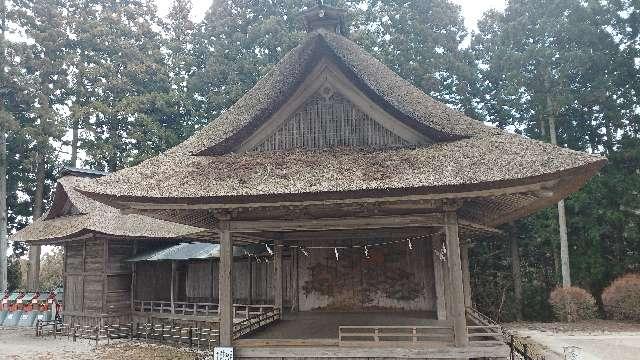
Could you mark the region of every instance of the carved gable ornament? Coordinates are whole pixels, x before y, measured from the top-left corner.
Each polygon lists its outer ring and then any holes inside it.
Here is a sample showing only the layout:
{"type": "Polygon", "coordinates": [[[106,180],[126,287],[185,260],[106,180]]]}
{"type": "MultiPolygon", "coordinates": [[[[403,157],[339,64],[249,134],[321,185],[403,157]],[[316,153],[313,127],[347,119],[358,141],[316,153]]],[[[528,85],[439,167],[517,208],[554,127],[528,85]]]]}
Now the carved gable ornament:
{"type": "Polygon", "coordinates": [[[297,149],[315,149],[345,147],[372,148],[398,147],[428,144],[433,142],[422,134],[404,124],[386,112],[372,101],[350,82],[346,76],[329,61],[322,60],[311,73],[290,99],[250,137],[240,146],[240,151],[267,151],[297,149]]]}

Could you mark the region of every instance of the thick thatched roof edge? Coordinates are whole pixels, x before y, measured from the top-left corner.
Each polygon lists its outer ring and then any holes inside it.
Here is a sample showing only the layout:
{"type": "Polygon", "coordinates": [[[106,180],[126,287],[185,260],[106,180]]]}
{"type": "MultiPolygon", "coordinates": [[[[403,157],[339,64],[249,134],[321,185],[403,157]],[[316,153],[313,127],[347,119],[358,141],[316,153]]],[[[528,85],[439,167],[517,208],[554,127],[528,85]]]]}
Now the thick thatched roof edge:
{"type": "Polygon", "coordinates": [[[84,195],[76,190],[76,186],[92,179],[84,177],[66,176],[58,180],[56,187],[56,194],[52,208],[62,209],[65,205],[56,204],[56,202],[71,202],[70,213],[53,215],[49,212],[26,227],[9,236],[9,241],[17,241],[38,244],[56,243],[65,240],[81,238],[90,234],[99,234],[123,238],[172,239],[188,239],[193,235],[203,232],[205,230],[196,227],[184,225],[134,214],[130,215],[122,214],[119,210],[84,195]]]}
{"type": "Polygon", "coordinates": [[[339,191],[292,193],[280,193],[253,195],[212,196],[192,197],[152,197],[104,194],[87,190],[77,189],[80,193],[97,201],[109,204],[120,209],[128,209],[127,203],[151,203],[160,205],[179,204],[189,205],[208,204],[215,205],[258,203],[262,203],[265,207],[271,203],[311,201],[316,200],[341,200],[365,198],[377,198],[413,195],[434,195],[463,193],[530,185],[566,178],[576,177],[580,175],[590,177],[596,174],[607,162],[606,157],[580,166],[554,172],[524,178],[510,179],[469,184],[434,186],[389,188],[385,189],[366,189],[355,191],[339,191]]]}

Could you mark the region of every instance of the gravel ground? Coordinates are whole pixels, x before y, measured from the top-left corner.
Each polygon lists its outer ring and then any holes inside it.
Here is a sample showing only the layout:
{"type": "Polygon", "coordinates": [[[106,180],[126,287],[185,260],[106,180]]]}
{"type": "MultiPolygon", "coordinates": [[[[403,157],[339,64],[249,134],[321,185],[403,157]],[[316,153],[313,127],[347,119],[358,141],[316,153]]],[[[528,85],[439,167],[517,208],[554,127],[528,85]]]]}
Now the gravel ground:
{"type": "Polygon", "coordinates": [[[566,347],[578,347],[583,360],[636,360],[640,358],[640,324],[600,320],[570,324],[558,323],[531,323],[507,324],[506,326],[520,335],[544,346],[561,359],[566,347]]]}
{"type": "Polygon", "coordinates": [[[102,342],[97,348],[94,341],[80,339],[75,343],[65,337],[59,337],[55,340],[52,336],[36,337],[33,329],[17,328],[0,328],[0,359],[38,359],[47,360],[51,359],[74,360],[91,360],[95,359],[108,360],[139,359],[149,360],[154,359],[179,360],[204,359],[204,356],[189,351],[166,346],[127,341],[106,343],[102,342]]]}

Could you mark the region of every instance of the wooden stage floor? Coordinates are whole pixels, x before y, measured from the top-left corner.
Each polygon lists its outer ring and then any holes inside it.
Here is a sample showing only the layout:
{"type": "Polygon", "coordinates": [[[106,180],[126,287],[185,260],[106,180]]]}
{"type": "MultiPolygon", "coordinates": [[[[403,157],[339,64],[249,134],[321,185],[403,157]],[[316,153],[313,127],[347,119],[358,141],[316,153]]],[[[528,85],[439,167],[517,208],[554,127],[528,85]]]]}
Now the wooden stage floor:
{"type": "Polygon", "coordinates": [[[333,339],[337,341],[339,326],[394,326],[443,325],[447,323],[435,320],[435,312],[319,312],[312,312],[285,313],[280,321],[271,325],[248,336],[252,339],[333,339]]]}

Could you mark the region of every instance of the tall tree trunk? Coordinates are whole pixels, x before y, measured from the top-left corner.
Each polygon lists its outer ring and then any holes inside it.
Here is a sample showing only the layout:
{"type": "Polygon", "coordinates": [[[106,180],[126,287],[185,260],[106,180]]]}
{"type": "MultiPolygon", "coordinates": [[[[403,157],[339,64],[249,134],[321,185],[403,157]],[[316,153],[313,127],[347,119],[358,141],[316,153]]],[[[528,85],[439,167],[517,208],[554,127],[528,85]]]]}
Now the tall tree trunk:
{"type": "MultiPolygon", "coordinates": [[[[37,158],[36,181],[36,190],[34,198],[32,213],[33,219],[34,221],[41,217],[42,213],[44,192],[44,188],[46,177],[46,157],[40,152],[44,150],[38,150],[37,158]]],[[[29,290],[39,290],[40,259],[41,251],[41,247],[38,245],[31,245],[29,251],[29,264],[27,283],[29,290]]]]}
{"type": "MultiPolygon", "coordinates": [[[[561,261],[562,283],[563,287],[570,287],[571,283],[569,259],[569,255],[568,240],[566,222],[565,205],[564,200],[560,200],[557,205],[558,209],[558,217],[560,236],[560,253],[561,261]]],[[[556,114],[550,99],[548,96],[549,112],[549,130],[551,142],[553,145],[557,145],[556,114]]]]}
{"type": "Polygon", "coordinates": [[[7,231],[7,207],[6,200],[7,196],[6,187],[7,160],[6,149],[6,138],[4,125],[0,123],[0,294],[6,290],[8,286],[7,269],[7,250],[8,246],[7,231]]]}
{"type": "Polygon", "coordinates": [[[73,121],[72,128],[71,153],[70,165],[73,167],[77,167],[77,157],[78,147],[79,125],[79,121],[80,120],[76,119],[73,121]]]}
{"type": "Polygon", "coordinates": [[[516,313],[516,317],[517,321],[522,321],[523,298],[522,289],[521,262],[519,250],[518,238],[516,233],[514,223],[510,224],[508,234],[510,239],[511,261],[512,272],[516,313]]]}
{"type": "MultiPolygon", "coordinates": [[[[0,292],[4,292],[8,287],[7,270],[7,208],[6,199],[7,195],[6,188],[6,180],[7,165],[5,124],[3,119],[0,119],[0,292]]],[[[0,73],[0,78],[4,79],[5,57],[5,42],[6,8],[5,0],[0,0],[0,26],[3,26],[0,30],[0,73]]],[[[0,113],[4,112],[4,104],[0,104],[0,113]]]]}

